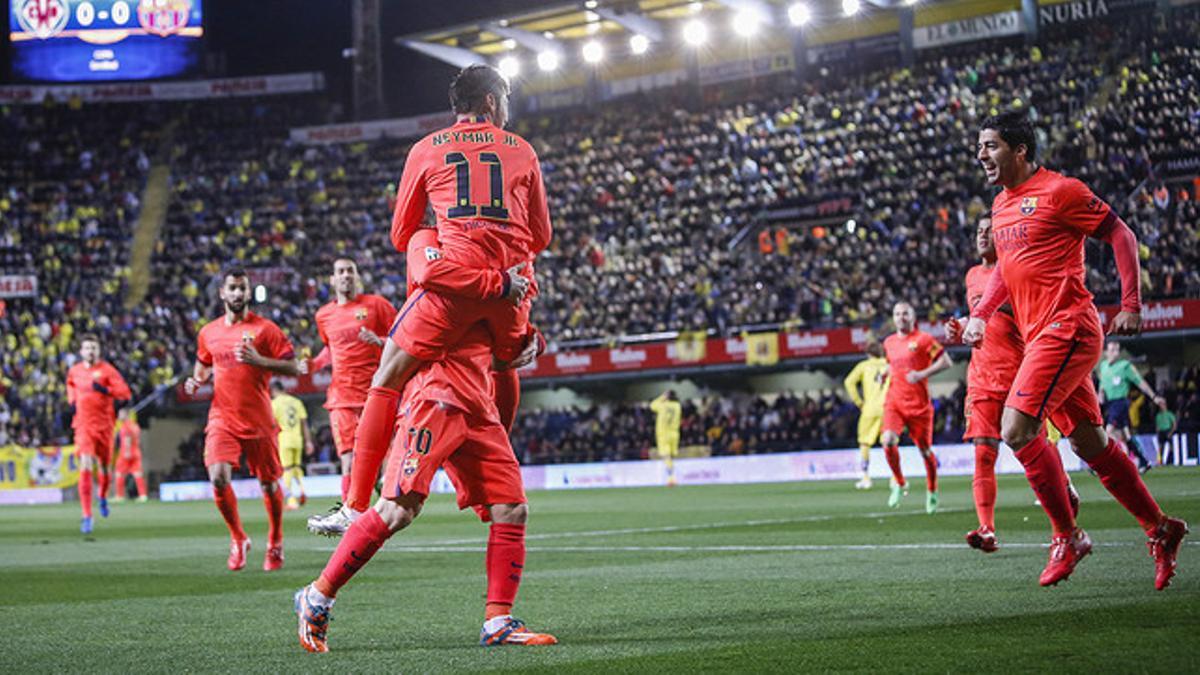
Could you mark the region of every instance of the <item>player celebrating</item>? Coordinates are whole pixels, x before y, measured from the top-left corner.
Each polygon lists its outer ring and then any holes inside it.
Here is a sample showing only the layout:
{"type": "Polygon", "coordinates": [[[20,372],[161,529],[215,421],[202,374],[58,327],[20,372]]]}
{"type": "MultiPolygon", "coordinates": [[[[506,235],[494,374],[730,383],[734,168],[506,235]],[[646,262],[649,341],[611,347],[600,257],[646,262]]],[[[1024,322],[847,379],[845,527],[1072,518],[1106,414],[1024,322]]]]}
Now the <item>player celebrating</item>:
{"type": "Polygon", "coordinates": [[[93,487],[92,480],[94,471],[98,480],[99,496],[99,509],[102,517],[109,516],[107,498],[115,419],[114,402],[130,400],[131,390],[115,367],[102,359],[99,339],[95,334],[87,333],[80,337],[80,360],[67,371],[66,386],[68,403],[74,407],[73,426],[77,456],[80,461],[79,492],[82,514],[80,532],[89,535],[93,530],[93,514],[92,507],[93,487]]]}
{"type": "Polygon", "coordinates": [[[674,468],[674,462],[679,449],[682,409],[674,390],[668,390],[651,402],[650,407],[656,416],[656,439],[658,451],[666,466],[668,486],[673,486],[677,484],[674,468]]]}
{"type": "MultiPolygon", "coordinates": [[[[311,652],[328,652],[327,631],[336,594],[396,532],[408,526],[419,514],[438,467],[444,467],[457,492],[459,508],[473,507],[484,522],[491,521],[486,557],[487,585],[485,620],[479,637],[482,645],[549,645],[558,642],[552,635],[533,632],[511,614],[525,564],[525,528],[527,509],[520,468],[491,396],[491,339],[481,323],[476,323],[463,342],[442,361],[427,363],[409,382],[404,393],[404,414],[389,457],[382,497],[350,526],[320,576],[295,594],[294,604],[299,620],[299,639],[303,648],[311,652]]],[[[513,366],[532,360],[534,346],[532,342],[513,366]]]]}
{"type": "Polygon", "coordinates": [[[1161,406],[1165,401],[1155,394],[1153,390],[1128,359],[1120,358],[1121,346],[1114,340],[1109,340],[1106,344],[1104,358],[1099,365],[1100,396],[1107,434],[1119,443],[1126,444],[1136,457],[1140,471],[1145,472],[1151,468],[1151,464],[1146,457],[1143,449],[1131,429],[1129,391],[1131,384],[1135,385],[1157,406],[1161,406]]]}
{"type": "Polygon", "coordinates": [[[1010,300],[1025,346],[1024,356],[1005,403],[1001,426],[1005,442],[1012,447],[1054,528],[1049,561],[1039,580],[1042,585],[1052,585],[1069,577],[1080,560],[1091,552],[1091,539],[1074,523],[1060,455],[1044,436],[1042,420],[1047,417],[1070,439],[1074,451],[1090,465],[1108,491],[1137,519],[1149,538],[1148,546],[1156,564],[1155,587],[1165,589],[1175,572],[1178,549],[1188,529],[1184,521],[1164,516],[1129,457],[1104,432],[1091,372],[1100,357],[1104,335],[1097,312],[1085,284],[1084,241],[1089,235],[1112,245],[1123,290],[1120,312],[1113,318],[1108,331],[1119,335],[1137,334],[1142,323],[1136,238],[1126,224],[1082,183],[1038,166],[1035,162],[1036,140],[1032,126],[1022,113],[1010,112],[985,119],[979,133],[977,155],[989,182],[1004,188],[994,199],[992,213],[999,274],[993,274],[964,331],[964,341],[975,346],[985,339],[987,322],[1006,299],[1010,300]]]}
{"type": "Polygon", "coordinates": [[[142,467],[142,455],[140,446],[141,430],[136,420],[136,415],[123,407],[118,414],[118,426],[117,430],[118,452],[115,469],[115,501],[124,501],[126,476],[133,475],[138,493],[137,501],[142,504],[148,500],[147,489],[142,467]]]}
{"type": "Polygon", "coordinates": [[[873,486],[869,473],[870,449],[880,440],[884,402],[888,388],[888,365],[881,345],[874,338],[866,343],[867,358],[858,363],[844,380],[843,385],[850,398],[860,410],[857,433],[860,452],[860,479],[855,485],[856,489],[866,490],[873,486]]]}
{"type": "Polygon", "coordinates": [[[330,282],[336,298],[319,309],[316,315],[317,329],[325,348],[313,363],[316,370],[332,362],[332,378],[326,393],[325,407],[329,412],[335,447],[340,458],[342,474],[342,502],[347,501],[353,463],[354,438],[373,374],[379,363],[385,336],[396,314],[395,306],[381,296],[360,293],[361,281],[356,261],[343,257],[334,261],[330,282]]]}
{"type": "Polygon", "coordinates": [[[885,455],[893,475],[888,503],[890,508],[897,508],[908,491],[907,484],[901,468],[899,449],[900,436],[906,430],[924,459],[927,480],[926,511],[932,515],[938,509],[937,460],[932,448],[933,421],[934,411],[928,388],[927,378],[953,365],[949,355],[933,337],[917,328],[914,308],[908,302],[899,302],[894,306],[892,318],[897,331],[886,338],[883,345],[890,372],[882,423],[885,455]]]}
{"type": "Polygon", "coordinates": [[[271,402],[272,412],[276,423],[280,430],[278,436],[279,455],[285,481],[284,486],[288,496],[285,508],[294,511],[306,502],[303,478],[303,457],[313,452],[313,443],[308,423],[307,411],[301,400],[286,393],[282,382],[274,379],[270,385],[273,396],[271,402]],[[291,489],[294,483],[297,490],[291,489]]]}
{"type": "Polygon", "coordinates": [[[214,500],[231,534],[230,554],[226,563],[231,571],[242,570],[251,542],[241,525],[236,496],[230,483],[233,469],[244,454],[247,469],[259,479],[269,520],[268,546],[262,569],[269,571],[280,569],[284,562],[282,521],[283,499],[277,482],[282,473],[278,449],[277,429],[273,419],[268,384],[272,374],[295,376],[304,373],[304,366],[295,360],[292,344],[275,323],[248,310],[249,282],[244,268],[234,267],[225,272],[220,292],[225,311],[223,316],[205,325],[198,335],[196,360],[192,376],[185,381],[185,392],[192,394],[211,377],[213,381],[213,398],[205,431],[205,463],[213,488],[214,500]]]}

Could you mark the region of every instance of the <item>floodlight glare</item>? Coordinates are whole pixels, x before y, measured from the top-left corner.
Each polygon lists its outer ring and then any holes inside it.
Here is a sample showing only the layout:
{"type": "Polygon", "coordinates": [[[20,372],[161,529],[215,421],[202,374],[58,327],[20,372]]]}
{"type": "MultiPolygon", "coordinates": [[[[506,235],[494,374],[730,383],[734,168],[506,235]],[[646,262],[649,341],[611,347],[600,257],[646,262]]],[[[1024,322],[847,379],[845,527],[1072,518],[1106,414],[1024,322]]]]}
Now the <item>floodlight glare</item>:
{"type": "Polygon", "coordinates": [[[861,4],[860,0],[842,0],[842,7],[844,15],[849,16],[854,16],[861,10],[861,4]]]}
{"type": "Polygon", "coordinates": [[[592,64],[598,63],[603,59],[604,53],[604,49],[602,44],[594,39],[584,44],[581,50],[582,57],[585,62],[592,64]]]}
{"type": "Polygon", "coordinates": [[[557,69],[560,62],[560,58],[558,52],[547,50],[537,54],[537,63],[540,70],[548,72],[557,69]]]}
{"type": "Polygon", "coordinates": [[[511,80],[519,74],[520,70],[520,62],[515,56],[505,56],[498,62],[498,68],[501,74],[507,79],[511,80]]]}
{"type": "Polygon", "coordinates": [[[635,34],[630,37],[630,49],[633,54],[640,55],[647,52],[650,44],[649,38],[640,34],[635,34]]]}
{"type": "Polygon", "coordinates": [[[762,22],[762,17],[755,9],[745,8],[735,14],[732,21],[732,26],[735,33],[742,37],[749,38],[757,33],[762,22]]]}
{"type": "Polygon", "coordinates": [[[694,19],[687,22],[683,28],[683,38],[686,43],[692,46],[699,46],[705,43],[708,37],[708,30],[706,25],[698,19],[694,19]]]}
{"type": "Polygon", "coordinates": [[[800,1],[789,6],[787,12],[789,22],[794,26],[804,26],[811,20],[811,11],[807,4],[800,1]]]}

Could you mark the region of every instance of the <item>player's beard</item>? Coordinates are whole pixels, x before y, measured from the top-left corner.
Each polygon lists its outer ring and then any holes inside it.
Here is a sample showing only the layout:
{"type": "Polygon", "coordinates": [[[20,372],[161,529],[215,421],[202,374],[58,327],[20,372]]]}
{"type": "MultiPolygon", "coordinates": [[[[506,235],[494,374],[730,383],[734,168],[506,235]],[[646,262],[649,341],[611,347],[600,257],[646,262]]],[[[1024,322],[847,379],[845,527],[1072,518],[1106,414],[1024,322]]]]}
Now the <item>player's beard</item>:
{"type": "Polygon", "coordinates": [[[244,300],[239,302],[229,301],[224,301],[226,312],[239,315],[242,314],[246,307],[246,301],[244,300]]]}

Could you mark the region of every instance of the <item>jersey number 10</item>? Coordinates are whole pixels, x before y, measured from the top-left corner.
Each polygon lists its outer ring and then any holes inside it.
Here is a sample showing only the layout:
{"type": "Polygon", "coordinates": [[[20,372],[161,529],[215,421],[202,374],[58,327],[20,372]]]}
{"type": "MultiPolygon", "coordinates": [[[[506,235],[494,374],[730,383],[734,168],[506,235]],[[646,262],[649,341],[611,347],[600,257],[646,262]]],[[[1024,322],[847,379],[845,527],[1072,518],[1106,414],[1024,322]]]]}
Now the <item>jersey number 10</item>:
{"type": "Polygon", "coordinates": [[[504,206],[504,180],[500,158],[495,152],[480,152],[477,160],[487,166],[490,188],[490,204],[482,206],[471,204],[470,175],[471,163],[463,152],[452,152],[445,155],[445,163],[456,167],[457,190],[456,205],[447,210],[447,218],[465,218],[481,216],[494,219],[507,220],[510,212],[504,206]]]}

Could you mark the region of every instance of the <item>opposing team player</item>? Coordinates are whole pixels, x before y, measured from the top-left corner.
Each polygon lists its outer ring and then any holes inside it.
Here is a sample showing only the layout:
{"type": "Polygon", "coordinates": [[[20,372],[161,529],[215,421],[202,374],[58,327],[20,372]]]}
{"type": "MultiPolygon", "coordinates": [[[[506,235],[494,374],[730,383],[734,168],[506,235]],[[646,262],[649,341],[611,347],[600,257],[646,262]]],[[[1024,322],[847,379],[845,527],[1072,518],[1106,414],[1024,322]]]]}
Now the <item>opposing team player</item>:
{"type": "Polygon", "coordinates": [[[1119,443],[1126,445],[1136,458],[1140,470],[1144,473],[1152,466],[1136,436],[1131,429],[1129,391],[1131,384],[1138,387],[1158,408],[1166,401],[1157,395],[1129,360],[1121,358],[1120,344],[1113,339],[1106,344],[1104,357],[1099,366],[1100,397],[1107,434],[1119,443]]]}
{"type": "Polygon", "coordinates": [[[241,525],[236,496],[230,483],[233,469],[244,459],[246,467],[259,480],[269,521],[268,547],[264,557],[263,569],[269,571],[280,569],[284,563],[282,522],[283,500],[278,481],[282,473],[278,449],[277,428],[273,417],[268,386],[272,374],[295,376],[304,373],[305,365],[295,360],[292,344],[275,323],[250,311],[247,306],[250,290],[246,270],[234,266],[224,273],[220,294],[225,310],[223,315],[204,326],[198,334],[196,360],[192,375],[185,381],[185,392],[192,394],[211,378],[213,382],[213,396],[205,431],[205,463],[213,488],[214,500],[231,534],[230,554],[227,561],[228,568],[234,571],[243,569],[251,541],[241,525]]]}
{"type": "Polygon", "coordinates": [[[950,356],[934,338],[916,327],[915,311],[908,302],[899,302],[894,306],[892,318],[897,331],[885,338],[883,346],[889,368],[889,383],[884,405],[882,441],[889,466],[893,475],[888,503],[890,508],[897,508],[908,491],[907,483],[902,471],[899,448],[901,434],[906,431],[922,455],[926,470],[926,511],[931,514],[937,511],[939,499],[937,479],[937,459],[932,449],[934,410],[928,387],[927,378],[953,365],[950,356]]]}
{"type": "Polygon", "coordinates": [[[843,385],[850,398],[860,410],[857,432],[857,437],[860,453],[860,479],[855,485],[856,489],[866,490],[872,488],[872,482],[869,474],[870,450],[879,441],[881,433],[884,404],[888,387],[888,364],[879,341],[872,339],[866,345],[867,358],[857,363],[844,380],[843,385]]]}
{"type": "Polygon", "coordinates": [[[964,330],[964,341],[974,345],[985,339],[987,322],[1006,299],[1010,302],[1025,345],[1023,359],[1005,402],[1001,432],[1006,443],[1013,448],[1054,527],[1050,558],[1040,578],[1041,585],[1051,585],[1068,578],[1080,560],[1091,552],[1092,544],[1087,534],[1074,523],[1061,457],[1042,432],[1046,417],[1069,438],[1075,452],[1096,472],[1105,488],[1136,518],[1148,536],[1148,545],[1156,566],[1155,587],[1160,590],[1168,586],[1177,566],[1177,554],[1188,529],[1184,521],[1166,516],[1148,490],[1132,461],[1105,433],[1091,373],[1101,354],[1105,334],[1085,283],[1084,242],[1090,236],[1111,244],[1122,284],[1121,310],[1112,320],[1108,332],[1123,335],[1138,333],[1142,324],[1136,237],[1124,222],[1082,183],[1037,166],[1035,130],[1022,113],[1011,112],[987,118],[979,131],[977,155],[989,182],[1004,188],[993,200],[992,214],[998,266],[964,330]]]}
{"type": "Polygon", "coordinates": [[[673,486],[677,484],[674,466],[675,459],[678,455],[681,432],[682,408],[674,390],[668,390],[651,401],[650,407],[656,416],[656,442],[658,451],[665,464],[667,472],[667,486],[673,486]]]}
{"type": "Polygon", "coordinates": [[[279,429],[278,438],[279,455],[284,477],[284,488],[288,495],[285,508],[294,511],[307,501],[303,479],[304,471],[303,462],[305,455],[313,452],[313,445],[306,408],[301,400],[287,393],[281,381],[276,379],[271,382],[272,399],[271,403],[273,416],[279,429]]]}
{"type": "Polygon", "coordinates": [[[98,480],[100,514],[105,518],[109,514],[107,498],[110,477],[109,466],[111,462],[115,416],[114,402],[131,399],[130,388],[115,367],[102,359],[99,338],[91,333],[80,336],[80,360],[67,371],[66,386],[68,403],[74,407],[73,429],[77,456],[81,462],[78,488],[82,513],[80,532],[89,535],[93,530],[93,472],[98,480]]]}
{"type": "Polygon", "coordinates": [[[117,443],[117,457],[115,467],[115,501],[125,501],[126,476],[133,476],[138,494],[137,501],[142,504],[148,500],[147,488],[142,466],[141,439],[141,430],[136,419],[136,415],[127,408],[122,408],[118,414],[117,443]]]}
{"type": "Polygon", "coordinates": [[[318,333],[325,347],[312,364],[315,370],[332,363],[332,378],[327,390],[324,407],[328,410],[335,447],[340,459],[342,474],[342,502],[347,501],[353,463],[354,438],[373,374],[378,365],[387,332],[396,314],[395,307],[382,296],[360,293],[361,281],[356,261],[343,257],[334,261],[330,282],[336,298],[320,308],[315,316],[318,333]]]}

